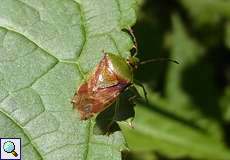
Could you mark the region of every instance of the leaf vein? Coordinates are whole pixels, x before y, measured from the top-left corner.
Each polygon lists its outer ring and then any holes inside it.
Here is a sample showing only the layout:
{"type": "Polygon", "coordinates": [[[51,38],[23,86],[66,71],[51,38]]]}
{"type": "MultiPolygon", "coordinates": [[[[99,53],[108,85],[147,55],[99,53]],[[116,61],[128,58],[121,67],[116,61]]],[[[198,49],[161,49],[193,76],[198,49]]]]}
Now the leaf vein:
{"type": "Polygon", "coordinates": [[[37,13],[38,13],[39,18],[38,16],[38,18],[41,20],[40,12],[38,10],[32,6],[28,4],[27,3],[20,0],[15,0],[17,1],[24,5],[33,10],[37,13]]]}
{"type": "Polygon", "coordinates": [[[51,153],[60,149],[64,149],[62,148],[70,146],[75,146],[84,145],[84,143],[80,143],[76,144],[65,144],[56,148],[55,148],[48,152],[43,155],[45,156],[51,153]]]}
{"type": "Polygon", "coordinates": [[[9,31],[14,32],[22,36],[33,43],[33,44],[37,46],[44,51],[49,55],[56,59],[56,60],[60,60],[55,56],[53,55],[55,54],[52,54],[44,48],[42,47],[34,41],[32,40],[27,36],[21,32],[13,29],[9,27],[5,26],[2,26],[1,24],[0,28],[1,27],[9,31]]]}
{"type": "Polygon", "coordinates": [[[107,34],[107,36],[111,39],[115,46],[119,55],[121,56],[121,54],[116,41],[115,40],[110,34],[107,34]]]}
{"type": "Polygon", "coordinates": [[[81,4],[77,2],[74,0],[72,0],[76,3],[77,3],[78,6],[80,11],[81,21],[81,28],[83,32],[84,40],[81,47],[78,57],[79,58],[84,49],[85,45],[87,41],[88,34],[87,33],[86,20],[84,12],[82,6],[81,8],[81,4]]]}
{"type": "Polygon", "coordinates": [[[10,116],[7,112],[2,109],[0,109],[0,112],[4,115],[14,123],[22,130],[25,135],[29,140],[31,144],[37,153],[38,153],[39,157],[43,158],[42,157],[42,155],[36,146],[32,141],[32,137],[31,139],[30,133],[29,135],[27,132],[19,122],[16,121],[18,120],[16,120],[10,116]]]}
{"type": "Polygon", "coordinates": [[[89,149],[90,145],[91,137],[91,127],[92,123],[91,125],[91,120],[89,120],[87,128],[87,132],[89,133],[86,137],[86,142],[85,142],[87,146],[86,145],[86,149],[84,155],[84,159],[87,160],[88,158],[89,149]]]}

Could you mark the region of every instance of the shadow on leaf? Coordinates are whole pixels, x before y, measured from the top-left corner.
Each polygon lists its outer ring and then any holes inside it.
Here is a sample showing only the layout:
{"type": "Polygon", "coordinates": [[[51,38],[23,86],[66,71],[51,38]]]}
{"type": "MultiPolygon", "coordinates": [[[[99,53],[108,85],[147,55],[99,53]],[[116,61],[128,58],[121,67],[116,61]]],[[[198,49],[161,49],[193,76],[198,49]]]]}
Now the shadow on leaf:
{"type": "Polygon", "coordinates": [[[102,112],[96,117],[96,123],[94,127],[94,134],[110,134],[120,130],[120,128],[118,124],[116,123],[119,121],[127,121],[127,124],[129,120],[134,118],[135,115],[133,99],[136,95],[134,93],[131,89],[129,89],[124,92],[120,94],[120,95],[117,99],[112,105],[102,112]]]}

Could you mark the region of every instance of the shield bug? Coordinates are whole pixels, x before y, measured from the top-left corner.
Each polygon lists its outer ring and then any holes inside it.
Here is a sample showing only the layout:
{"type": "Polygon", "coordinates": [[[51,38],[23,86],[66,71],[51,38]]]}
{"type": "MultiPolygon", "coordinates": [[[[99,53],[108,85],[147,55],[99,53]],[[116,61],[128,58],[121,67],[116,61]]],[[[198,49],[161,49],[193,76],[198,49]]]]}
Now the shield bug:
{"type": "MultiPolygon", "coordinates": [[[[82,120],[86,120],[96,114],[101,112],[110,106],[124,90],[129,88],[134,82],[133,77],[133,70],[137,68],[139,64],[144,64],[150,62],[156,61],[167,60],[172,61],[178,63],[170,59],[157,59],[149,60],[145,62],[139,62],[139,59],[134,56],[127,59],[127,60],[120,56],[110,53],[104,53],[103,57],[90,75],[88,79],[82,84],[80,86],[76,92],[74,98],[73,96],[72,102],[74,106],[79,112],[82,120]]],[[[146,98],[146,93],[144,88],[142,84],[136,82],[136,84],[142,86],[146,98]]]]}
{"type": "Polygon", "coordinates": [[[87,119],[93,116],[94,114],[99,113],[104,110],[108,107],[116,100],[120,93],[124,91],[128,87],[132,84],[133,80],[133,69],[131,65],[123,58],[117,55],[110,53],[104,53],[103,57],[92,73],[90,75],[87,81],[82,84],[78,89],[74,97],[73,98],[72,102],[74,106],[80,113],[82,119],[87,119]]]}

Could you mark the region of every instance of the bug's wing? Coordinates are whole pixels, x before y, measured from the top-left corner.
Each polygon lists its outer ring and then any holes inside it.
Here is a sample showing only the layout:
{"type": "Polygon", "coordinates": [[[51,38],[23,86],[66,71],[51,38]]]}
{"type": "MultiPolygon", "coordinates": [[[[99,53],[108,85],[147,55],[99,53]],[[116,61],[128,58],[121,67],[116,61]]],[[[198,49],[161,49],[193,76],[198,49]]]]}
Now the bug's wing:
{"type": "Polygon", "coordinates": [[[89,86],[93,89],[92,90],[96,91],[98,89],[106,88],[117,85],[119,82],[119,81],[116,74],[113,71],[113,69],[111,65],[109,65],[107,56],[104,56],[102,60],[100,62],[91,78],[89,86]]]}
{"type": "Polygon", "coordinates": [[[116,100],[119,95],[124,89],[127,86],[119,84],[111,87],[99,89],[97,91],[93,96],[93,97],[95,100],[94,106],[92,112],[96,113],[100,112],[104,110],[108,107],[116,100]]]}
{"type": "Polygon", "coordinates": [[[123,86],[118,85],[111,87],[100,89],[99,89],[95,92],[89,90],[88,85],[87,83],[83,84],[82,84],[79,89],[76,96],[74,97],[74,101],[73,103],[75,108],[79,111],[82,120],[83,119],[87,119],[91,117],[96,113],[98,113],[104,110],[108,107],[115,101],[117,97],[123,89],[123,86]]]}
{"type": "Polygon", "coordinates": [[[108,68],[103,67],[100,74],[98,76],[98,80],[96,86],[99,88],[107,88],[118,84],[119,80],[118,82],[116,75],[108,68]]]}

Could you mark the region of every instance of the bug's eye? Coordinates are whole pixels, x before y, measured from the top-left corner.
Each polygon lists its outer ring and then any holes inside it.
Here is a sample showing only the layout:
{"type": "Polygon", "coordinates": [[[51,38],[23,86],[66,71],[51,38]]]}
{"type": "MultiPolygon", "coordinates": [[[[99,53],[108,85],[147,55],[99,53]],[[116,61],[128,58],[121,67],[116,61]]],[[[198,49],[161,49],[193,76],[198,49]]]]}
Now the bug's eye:
{"type": "Polygon", "coordinates": [[[137,52],[137,47],[135,45],[131,48],[130,52],[132,56],[136,56],[135,55],[137,52]]]}

